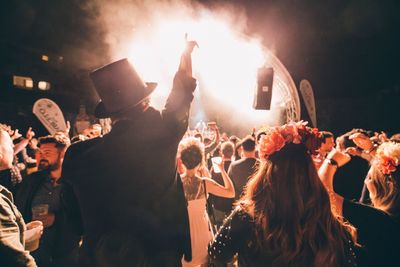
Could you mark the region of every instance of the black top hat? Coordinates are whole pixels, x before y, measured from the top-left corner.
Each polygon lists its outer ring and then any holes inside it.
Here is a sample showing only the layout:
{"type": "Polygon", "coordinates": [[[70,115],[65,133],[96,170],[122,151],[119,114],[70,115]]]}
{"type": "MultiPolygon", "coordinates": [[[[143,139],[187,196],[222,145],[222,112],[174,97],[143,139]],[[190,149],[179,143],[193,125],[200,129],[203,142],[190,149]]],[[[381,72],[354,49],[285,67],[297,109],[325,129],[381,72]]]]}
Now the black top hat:
{"type": "Polygon", "coordinates": [[[149,96],[153,92],[157,85],[157,83],[144,83],[130,62],[126,58],[112,63],[95,70],[89,75],[101,100],[96,107],[95,112],[95,116],[98,118],[110,117],[110,115],[116,114],[130,109],[136,106],[149,96]]]}

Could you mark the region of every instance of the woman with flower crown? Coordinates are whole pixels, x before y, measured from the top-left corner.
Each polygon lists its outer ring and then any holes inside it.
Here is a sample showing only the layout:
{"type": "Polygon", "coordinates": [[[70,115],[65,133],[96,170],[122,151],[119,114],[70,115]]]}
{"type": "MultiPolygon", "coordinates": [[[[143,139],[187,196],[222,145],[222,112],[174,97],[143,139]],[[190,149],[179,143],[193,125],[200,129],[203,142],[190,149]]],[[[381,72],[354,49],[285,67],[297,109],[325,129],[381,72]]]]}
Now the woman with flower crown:
{"type": "Polygon", "coordinates": [[[238,252],[239,266],[317,266],[356,266],[354,252],[355,234],[354,228],[332,215],[328,194],[319,178],[311,156],[319,148],[321,140],[317,129],[311,129],[303,122],[292,122],[280,127],[270,127],[260,141],[259,153],[261,162],[259,169],[249,181],[246,187],[245,192],[209,247],[209,253],[212,259],[221,262],[228,262],[238,252]]]}
{"type": "Polygon", "coordinates": [[[350,161],[351,157],[347,154],[336,150],[331,151],[319,171],[320,176],[329,193],[332,204],[333,210],[338,216],[342,216],[357,228],[359,239],[362,249],[359,253],[359,261],[362,266],[400,266],[400,258],[399,254],[400,238],[400,143],[386,141],[378,147],[373,158],[370,162],[371,166],[367,176],[364,182],[369,191],[372,207],[347,200],[335,193],[333,187],[334,175],[337,169],[350,161]]]}

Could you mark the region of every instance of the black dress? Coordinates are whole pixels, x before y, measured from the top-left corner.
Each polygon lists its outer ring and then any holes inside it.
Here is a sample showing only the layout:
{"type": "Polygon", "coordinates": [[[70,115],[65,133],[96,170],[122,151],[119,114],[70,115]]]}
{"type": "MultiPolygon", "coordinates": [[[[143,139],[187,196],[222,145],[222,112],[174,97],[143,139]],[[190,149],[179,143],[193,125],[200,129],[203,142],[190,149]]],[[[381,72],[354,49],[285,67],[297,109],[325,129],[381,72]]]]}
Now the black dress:
{"type": "Polygon", "coordinates": [[[343,217],[348,220],[351,224],[357,228],[358,242],[363,246],[358,253],[360,266],[400,266],[400,224],[397,216],[392,216],[380,210],[361,204],[346,200],[344,200],[343,207],[343,217]]]}
{"type": "MultiPolygon", "coordinates": [[[[210,243],[209,250],[210,260],[219,263],[226,263],[231,261],[236,254],[238,254],[239,267],[259,267],[263,266],[278,267],[287,267],[287,264],[278,259],[277,255],[272,254],[267,251],[258,249],[254,228],[254,223],[250,215],[246,213],[238,206],[225,221],[223,226],[221,227],[213,241],[210,243]]],[[[340,266],[358,266],[355,260],[354,247],[352,241],[348,240],[346,250],[348,255],[345,260],[340,266]]],[[[312,262],[308,262],[300,266],[306,266],[308,267],[312,266],[312,262]]]]}

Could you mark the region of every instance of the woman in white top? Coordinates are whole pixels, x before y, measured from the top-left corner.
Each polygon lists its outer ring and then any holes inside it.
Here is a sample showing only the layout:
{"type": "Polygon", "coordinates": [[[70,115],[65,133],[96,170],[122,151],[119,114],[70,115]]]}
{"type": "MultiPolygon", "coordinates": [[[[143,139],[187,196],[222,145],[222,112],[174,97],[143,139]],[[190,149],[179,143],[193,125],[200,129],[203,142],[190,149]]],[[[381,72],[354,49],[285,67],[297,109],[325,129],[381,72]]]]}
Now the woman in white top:
{"type": "Polygon", "coordinates": [[[224,185],[220,185],[210,178],[202,177],[199,173],[206,169],[204,158],[204,145],[198,139],[189,137],[181,141],[180,148],[180,158],[184,167],[184,172],[181,177],[182,179],[185,196],[188,202],[188,209],[190,228],[192,252],[192,261],[188,262],[182,260],[183,267],[192,266],[206,266],[208,254],[207,253],[208,244],[212,239],[212,234],[209,221],[206,210],[206,197],[208,193],[221,197],[232,198],[236,195],[233,184],[224,169],[222,161],[220,167],[224,185]]]}

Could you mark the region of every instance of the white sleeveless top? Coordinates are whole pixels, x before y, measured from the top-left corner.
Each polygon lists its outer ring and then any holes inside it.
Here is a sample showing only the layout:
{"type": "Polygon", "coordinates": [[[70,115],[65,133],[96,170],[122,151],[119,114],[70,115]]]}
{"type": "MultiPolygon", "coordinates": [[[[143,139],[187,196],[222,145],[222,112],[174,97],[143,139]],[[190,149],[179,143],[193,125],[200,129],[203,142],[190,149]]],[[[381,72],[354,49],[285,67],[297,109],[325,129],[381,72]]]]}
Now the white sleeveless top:
{"type": "Polygon", "coordinates": [[[186,262],[183,258],[182,263],[182,267],[191,267],[198,266],[207,262],[208,252],[208,243],[212,240],[212,236],[211,232],[209,228],[209,219],[206,210],[206,198],[201,198],[197,199],[188,201],[188,209],[190,228],[191,241],[192,251],[192,262],[186,262]]]}
{"type": "Polygon", "coordinates": [[[188,202],[188,210],[192,252],[192,261],[188,262],[182,259],[182,263],[183,267],[192,267],[207,263],[208,251],[208,245],[212,238],[212,234],[209,227],[209,219],[206,211],[205,184],[202,178],[196,176],[191,178],[185,177],[182,179],[185,196],[188,202]]]}

